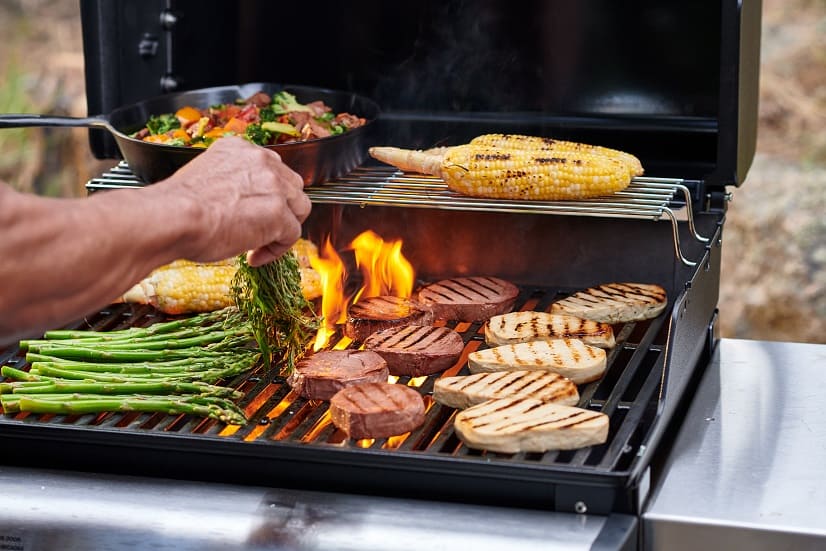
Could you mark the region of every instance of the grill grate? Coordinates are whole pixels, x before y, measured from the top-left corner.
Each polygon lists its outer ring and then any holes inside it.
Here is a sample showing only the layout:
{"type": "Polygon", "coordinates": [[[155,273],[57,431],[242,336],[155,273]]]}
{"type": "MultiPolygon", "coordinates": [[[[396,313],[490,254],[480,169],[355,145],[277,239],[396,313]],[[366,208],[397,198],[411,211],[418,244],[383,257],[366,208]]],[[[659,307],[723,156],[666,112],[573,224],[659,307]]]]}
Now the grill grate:
{"type": "MultiPolygon", "coordinates": [[[[697,186],[698,182],[681,179],[642,177],[635,178],[627,189],[609,196],[582,201],[542,201],[490,200],[464,196],[451,191],[441,179],[430,176],[407,174],[390,167],[364,166],[355,169],[347,175],[320,185],[307,188],[306,192],[315,204],[345,204],[363,206],[400,206],[412,208],[512,213],[523,213],[584,216],[589,217],[665,220],[671,223],[675,255],[685,266],[696,266],[695,262],[684,255],[680,240],[679,222],[686,221],[691,238],[701,243],[707,243],[710,239],[699,234],[696,229],[689,185],[697,186]]],[[[125,162],[121,163],[109,171],[89,181],[86,186],[89,191],[144,186],[131,172],[125,162]]]]}
{"type": "MultiPolygon", "coordinates": [[[[490,466],[507,467],[527,465],[552,471],[573,469],[595,473],[621,473],[628,469],[653,422],[653,411],[663,373],[667,314],[653,320],[615,326],[617,346],[609,352],[607,372],[601,380],[580,386],[580,406],[609,414],[610,430],[608,440],[604,445],[572,451],[540,453],[498,454],[469,449],[462,444],[451,428],[456,411],[434,402],[430,396],[437,377],[467,374],[467,354],[485,346],[483,325],[479,323],[447,323],[461,334],[465,342],[463,354],[454,366],[442,374],[418,378],[400,377],[397,382],[420,388],[427,406],[426,421],[421,427],[403,436],[371,440],[350,440],[330,422],[327,402],[307,400],[298,396],[281,377],[264,371],[261,367],[225,383],[247,395],[240,403],[251,421],[243,426],[229,426],[215,420],[183,415],[136,413],[109,413],[68,416],[19,413],[0,418],[0,433],[12,425],[23,425],[34,431],[41,426],[71,426],[94,432],[98,429],[115,430],[127,434],[165,434],[234,442],[242,450],[247,443],[266,444],[277,454],[296,445],[335,450],[366,450],[386,456],[403,455],[484,463],[490,466]]],[[[119,304],[77,323],[73,327],[109,330],[148,325],[164,317],[149,307],[119,304]]],[[[546,310],[554,299],[569,292],[565,289],[521,288],[517,306],[523,310],[546,310]]],[[[14,346],[0,352],[1,364],[27,368],[25,361],[14,346]]],[[[350,341],[338,340],[338,348],[350,341]]]]}

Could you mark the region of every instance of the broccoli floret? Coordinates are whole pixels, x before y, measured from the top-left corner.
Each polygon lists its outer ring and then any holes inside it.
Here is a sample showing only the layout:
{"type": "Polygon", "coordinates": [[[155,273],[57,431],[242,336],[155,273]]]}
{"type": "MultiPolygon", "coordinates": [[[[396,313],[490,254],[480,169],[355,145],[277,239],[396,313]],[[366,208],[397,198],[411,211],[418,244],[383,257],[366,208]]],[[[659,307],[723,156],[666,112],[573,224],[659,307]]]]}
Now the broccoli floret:
{"type": "Polygon", "coordinates": [[[328,111],[317,117],[316,116],[316,120],[323,122],[329,122],[331,121],[335,118],[335,114],[330,111],[328,111]]]}
{"type": "Polygon", "coordinates": [[[260,124],[250,124],[246,127],[245,138],[249,141],[258,145],[267,145],[271,141],[272,133],[262,128],[260,124]]]}
{"type": "Polygon", "coordinates": [[[150,134],[155,135],[163,134],[174,129],[180,128],[180,122],[174,114],[169,113],[150,117],[146,124],[147,129],[149,130],[150,134]]]}
{"type": "Polygon", "coordinates": [[[286,91],[282,90],[282,91],[275,93],[272,98],[272,102],[269,107],[270,107],[273,113],[279,115],[291,112],[300,111],[310,111],[310,108],[306,105],[300,104],[294,95],[286,91]]]}
{"type": "Polygon", "coordinates": [[[276,107],[272,104],[264,107],[259,110],[259,117],[261,122],[274,122],[280,117],[280,113],[276,113],[276,107]]]}

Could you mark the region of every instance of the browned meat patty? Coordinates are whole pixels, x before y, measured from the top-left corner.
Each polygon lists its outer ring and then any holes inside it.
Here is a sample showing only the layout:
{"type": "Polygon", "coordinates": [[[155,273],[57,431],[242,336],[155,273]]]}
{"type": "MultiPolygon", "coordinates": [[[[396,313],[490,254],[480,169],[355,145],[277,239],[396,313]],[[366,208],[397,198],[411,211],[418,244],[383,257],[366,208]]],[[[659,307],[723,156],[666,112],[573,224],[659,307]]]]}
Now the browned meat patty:
{"type": "Polygon", "coordinates": [[[495,277],[458,277],[443,280],[430,284],[421,289],[418,295],[419,301],[432,309],[435,319],[456,320],[468,322],[483,321],[495,315],[511,312],[519,292],[518,288],[509,282],[495,277]]]}
{"type": "Polygon", "coordinates": [[[332,423],[351,438],[382,438],[406,433],[421,425],[425,418],[425,406],[421,395],[415,389],[399,384],[394,384],[386,383],[366,383],[350,386],[338,392],[330,401],[330,411],[332,423]]]}
{"type": "Polygon", "coordinates": [[[386,329],[372,334],[364,342],[365,348],[377,353],[385,359],[391,374],[399,376],[405,375],[416,377],[440,372],[454,365],[465,346],[460,334],[450,328],[426,326],[405,326],[386,329]]]}
{"type": "Polygon", "coordinates": [[[413,325],[430,325],[433,320],[432,314],[428,308],[412,300],[393,296],[366,297],[349,307],[348,316],[344,331],[345,335],[355,340],[363,342],[368,336],[377,331],[393,327],[413,325]]]}
{"type": "Polygon", "coordinates": [[[288,379],[288,383],[304,397],[310,399],[328,400],[340,390],[350,385],[368,382],[386,382],[389,375],[387,364],[381,356],[372,351],[360,350],[331,350],[319,352],[300,361],[288,379]]]}

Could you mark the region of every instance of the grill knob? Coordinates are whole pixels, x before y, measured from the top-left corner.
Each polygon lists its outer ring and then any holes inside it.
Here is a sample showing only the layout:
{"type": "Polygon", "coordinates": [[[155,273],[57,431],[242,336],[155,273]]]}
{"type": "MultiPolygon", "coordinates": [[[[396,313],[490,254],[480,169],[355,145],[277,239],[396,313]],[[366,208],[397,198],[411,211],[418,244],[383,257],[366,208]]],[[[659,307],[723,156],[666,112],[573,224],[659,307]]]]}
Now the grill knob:
{"type": "Polygon", "coordinates": [[[159,42],[157,37],[149,33],[144,33],[138,45],[138,53],[143,58],[147,58],[154,57],[157,53],[159,45],[159,42]]]}

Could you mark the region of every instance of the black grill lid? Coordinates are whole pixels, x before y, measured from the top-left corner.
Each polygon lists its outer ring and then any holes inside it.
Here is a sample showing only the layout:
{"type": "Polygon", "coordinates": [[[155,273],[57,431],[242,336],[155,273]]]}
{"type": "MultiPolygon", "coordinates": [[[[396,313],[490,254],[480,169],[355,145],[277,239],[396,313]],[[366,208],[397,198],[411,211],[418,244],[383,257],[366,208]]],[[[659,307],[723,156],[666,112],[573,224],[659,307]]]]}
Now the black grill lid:
{"type": "MultiPolygon", "coordinates": [[[[89,113],[104,113],[116,107],[169,91],[251,81],[296,83],[354,91],[372,97],[384,108],[378,141],[411,147],[458,143],[482,132],[505,131],[550,135],[623,148],[641,157],[651,176],[702,178],[710,187],[741,183],[752,160],[755,144],[761,0],[684,1],[532,0],[515,4],[506,0],[485,0],[477,2],[429,0],[367,1],[343,4],[329,0],[299,3],[210,0],[125,0],[118,2],[81,0],[89,113]]],[[[95,140],[92,147],[98,156],[114,153],[95,140]]]]}

